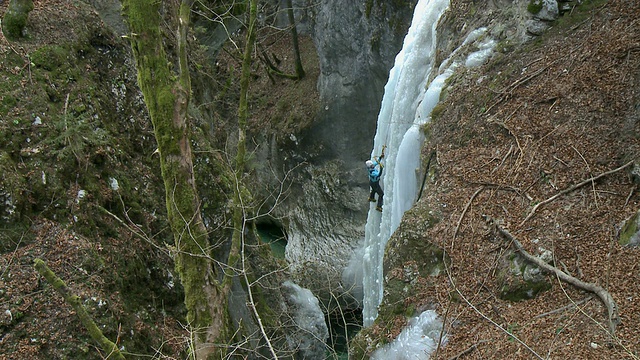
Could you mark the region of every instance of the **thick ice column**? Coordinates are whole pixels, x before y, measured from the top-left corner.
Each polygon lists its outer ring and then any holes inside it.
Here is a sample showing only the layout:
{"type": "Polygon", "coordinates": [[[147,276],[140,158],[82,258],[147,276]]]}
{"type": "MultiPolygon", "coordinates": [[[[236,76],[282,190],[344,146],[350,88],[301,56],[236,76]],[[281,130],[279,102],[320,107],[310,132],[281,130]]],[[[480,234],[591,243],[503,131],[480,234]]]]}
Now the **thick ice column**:
{"type": "Polygon", "coordinates": [[[385,193],[384,210],[381,214],[371,207],[365,231],[365,246],[363,260],[363,316],[364,326],[370,326],[377,316],[377,308],[382,299],[382,264],[386,243],[391,235],[399,225],[402,215],[410,208],[415,200],[418,182],[415,172],[419,165],[420,133],[417,122],[424,122],[418,109],[424,98],[434,63],[437,21],[449,5],[449,0],[420,0],[415,8],[412,23],[404,42],[403,48],[397,56],[386,86],[379,117],[372,155],[379,155],[383,146],[387,146],[385,157],[385,168],[381,182],[385,193]],[[405,140],[405,134],[413,126],[409,136],[405,140]],[[408,173],[413,174],[406,178],[408,173]]]}

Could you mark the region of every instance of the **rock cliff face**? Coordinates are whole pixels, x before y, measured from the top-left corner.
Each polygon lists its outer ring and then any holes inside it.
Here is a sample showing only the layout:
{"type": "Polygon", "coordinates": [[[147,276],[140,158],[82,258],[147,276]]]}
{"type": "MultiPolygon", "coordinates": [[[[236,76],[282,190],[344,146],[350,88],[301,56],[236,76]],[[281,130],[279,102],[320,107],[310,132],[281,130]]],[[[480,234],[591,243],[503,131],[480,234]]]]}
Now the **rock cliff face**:
{"type": "MultiPolygon", "coordinates": [[[[528,282],[532,271],[503,244],[501,238],[489,232],[480,215],[492,212],[510,228],[517,230],[536,256],[554,247],[554,259],[566,258],[577,266],[571,271],[597,281],[603,268],[584,261],[586,254],[607,258],[607,233],[614,231],[609,224],[616,224],[636,211],[621,198],[594,196],[593,203],[584,197],[561,202],[544,216],[525,225],[521,215],[529,213],[532,206],[580,180],[617,167],[637,155],[637,141],[622,145],[618,140],[637,133],[637,98],[632,96],[637,85],[637,63],[631,61],[637,52],[637,27],[623,14],[621,2],[613,1],[611,6],[589,2],[590,10],[579,10],[585,3],[557,3],[553,1],[493,1],[480,8],[472,1],[455,1],[440,23],[438,64],[474,29],[487,27],[486,36],[496,40],[496,54],[486,66],[456,74],[443,95],[446,100],[428,146],[438,150],[437,161],[438,175],[428,180],[424,199],[405,216],[404,231],[418,231],[414,240],[408,240],[407,233],[397,232],[387,249],[390,260],[385,265],[386,285],[398,285],[387,290],[382,306],[383,319],[361,334],[352,348],[361,347],[354,358],[371,353],[378,342],[384,343],[415,312],[436,307],[441,313],[452,306],[461,314],[467,311],[461,296],[483,292],[483,298],[491,299],[491,317],[505,328],[524,320],[519,317],[522,313],[543,314],[565,300],[555,281],[541,274],[538,288],[526,288],[525,295],[545,300],[513,302],[504,281],[494,277],[483,278],[488,271],[499,274],[516,266],[513,276],[528,282]],[[460,296],[446,284],[449,279],[421,275],[407,280],[399,275],[416,265],[420,274],[427,250],[397,257],[398,248],[434,242],[433,257],[452,256],[453,269],[464,268],[454,279],[465,284],[460,296]],[[578,243],[569,240],[586,227],[593,229],[578,243]],[[426,214],[437,217],[433,230],[424,228],[426,214]],[[614,136],[612,130],[603,131],[602,124],[619,124],[612,127],[625,130],[614,136]],[[596,210],[606,206],[624,210],[615,212],[596,210]],[[628,100],[634,105],[623,106],[617,96],[628,100]],[[606,47],[603,38],[619,39],[606,47]],[[474,193],[481,184],[486,184],[476,199],[474,193]],[[504,192],[514,192],[519,196],[506,196],[504,192]],[[476,254],[477,259],[470,260],[467,254],[476,254]],[[450,300],[435,304],[437,298],[450,300]],[[536,308],[540,303],[555,304],[536,308]],[[599,240],[590,240],[596,233],[599,240]]],[[[364,219],[366,184],[362,179],[361,163],[369,154],[379,103],[383,78],[392,64],[392,53],[373,52],[376,32],[385,27],[384,48],[398,50],[402,39],[393,35],[390,20],[366,24],[367,4],[326,4],[309,14],[311,32],[317,45],[322,71],[318,82],[323,106],[315,126],[299,136],[297,147],[315,155],[298,179],[301,189],[296,201],[287,204],[289,243],[287,254],[297,281],[321,295],[322,287],[331,285],[354,244],[360,238],[364,219]],[[374,77],[373,59],[386,66],[384,76],[374,77]],[[373,77],[363,83],[356,80],[365,74],[373,77]]],[[[476,344],[464,336],[475,331],[474,327],[448,322],[456,345],[446,349],[447,357],[476,344]]],[[[529,345],[553,326],[540,319],[529,330],[517,329],[529,345]]],[[[607,193],[636,194],[628,191],[623,174],[608,181],[607,193]]],[[[495,345],[513,355],[518,351],[510,344],[496,342],[480,350],[485,357],[495,357],[495,345]]],[[[578,329],[574,338],[593,338],[594,350],[604,338],[602,331],[578,329]]],[[[477,316],[469,316],[468,323],[482,328],[487,338],[499,336],[477,316]]],[[[633,253],[616,249],[619,260],[633,264],[633,253]]],[[[574,349],[568,345],[558,352],[570,354],[574,349]]],[[[553,340],[544,339],[546,347],[552,347],[553,340]]],[[[601,314],[599,304],[590,313],[601,314]]]]}
{"type": "Polygon", "coordinates": [[[370,155],[384,86],[411,19],[416,1],[369,1],[363,2],[333,1],[296,6],[308,10],[302,14],[303,28],[313,39],[317,49],[320,66],[318,84],[321,106],[312,126],[301,134],[297,134],[284,158],[291,159],[290,165],[304,161],[305,165],[294,173],[292,196],[275,210],[278,215],[288,219],[283,225],[288,235],[286,256],[296,281],[304,286],[322,292],[319,288],[336,290],[342,269],[350,257],[352,250],[364,236],[364,225],[369,204],[366,200],[368,187],[363,165],[370,155]],[[319,278],[324,278],[334,285],[318,284],[319,278]]]}
{"type": "Polygon", "coordinates": [[[362,161],[368,158],[372,145],[372,138],[375,133],[376,121],[384,87],[395,57],[401,47],[404,36],[409,26],[416,1],[371,1],[362,2],[322,2],[311,16],[312,36],[318,50],[321,72],[318,82],[318,86],[324,111],[318,114],[320,122],[313,132],[330,150],[332,157],[345,162],[345,166],[360,166],[362,161]]]}

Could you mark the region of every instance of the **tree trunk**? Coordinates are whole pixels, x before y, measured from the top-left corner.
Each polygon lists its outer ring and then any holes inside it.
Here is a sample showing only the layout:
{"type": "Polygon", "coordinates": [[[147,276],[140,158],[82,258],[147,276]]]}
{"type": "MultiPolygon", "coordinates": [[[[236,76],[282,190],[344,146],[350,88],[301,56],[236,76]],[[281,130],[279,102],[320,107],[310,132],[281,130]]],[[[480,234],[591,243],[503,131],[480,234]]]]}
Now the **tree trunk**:
{"type": "Polygon", "coordinates": [[[200,205],[195,182],[187,122],[187,111],[190,98],[190,79],[187,62],[186,37],[193,0],[184,0],[180,3],[177,39],[179,73],[176,79],[169,66],[169,61],[164,49],[161,28],[161,1],[137,0],[124,0],[123,4],[131,32],[130,39],[138,71],[138,83],[142,91],[152,121],[160,155],[160,165],[164,182],[168,218],[175,240],[177,253],[175,258],[176,268],[184,288],[188,323],[195,333],[195,358],[204,360],[210,355],[223,359],[229,339],[229,319],[227,309],[227,291],[219,286],[208,248],[208,236],[199,211],[200,205]]]}
{"type": "Polygon", "coordinates": [[[287,9],[288,17],[291,28],[293,46],[294,50],[295,62],[295,67],[297,78],[300,79],[304,78],[305,74],[302,64],[299,47],[298,40],[298,35],[294,15],[292,0],[287,0],[287,9]]]}
{"type": "MultiPolygon", "coordinates": [[[[234,188],[234,203],[233,226],[232,245],[228,260],[228,265],[233,269],[240,258],[240,250],[242,237],[244,229],[244,213],[246,209],[245,203],[249,201],[243,195],[248,193],[242,183],[242,178],[245,170],[246,154],[246,131],[248,115],[248,92],[251,74],[251,56],[255,41],[256,36],[257,0],[249,0],[249,20],[247,27],[246,41],[243,59],[240,83],[240,97],[238,109],[238,141],[235,165],[235,177],[236,185],[234,188]]],[[[229,283],[231,279],[231,275],[228,271],[225,280],[225,284],[229,283]]]]}

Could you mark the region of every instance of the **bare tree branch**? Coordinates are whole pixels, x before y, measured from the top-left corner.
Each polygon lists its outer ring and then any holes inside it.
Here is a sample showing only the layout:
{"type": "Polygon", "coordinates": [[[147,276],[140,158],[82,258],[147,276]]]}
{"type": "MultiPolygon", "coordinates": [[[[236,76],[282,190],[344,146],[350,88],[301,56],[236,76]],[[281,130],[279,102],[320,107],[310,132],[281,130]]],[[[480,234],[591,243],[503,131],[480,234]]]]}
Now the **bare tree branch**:
{"type": "Polygon", "coordinates": [[[600,174],[594,177],[589,178],[575,185],[565,189],[545,200],[540,202],[534,206],[530,212],[524,220],[520,224],[521,226],[533,216],[538,208],[545,204],[549,203],[553,201],[557,198],[563,195],[573,191],[585,185],[593,182],[603,177],[617,172],[626,168],[630,166],[634,163],[634,159],[622,166],[617,168],[600,174]]]}

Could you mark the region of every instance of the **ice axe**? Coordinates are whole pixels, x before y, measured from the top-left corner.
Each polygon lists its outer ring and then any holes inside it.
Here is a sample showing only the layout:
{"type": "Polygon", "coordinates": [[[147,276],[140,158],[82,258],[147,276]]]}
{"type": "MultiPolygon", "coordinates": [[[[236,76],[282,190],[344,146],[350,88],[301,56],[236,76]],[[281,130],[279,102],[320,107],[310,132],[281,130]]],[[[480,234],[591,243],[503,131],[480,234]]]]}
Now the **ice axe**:
{"type": "Polygon", "coordinates": [[[386,143],[385,146],[384,144],[382,148],[381,155],[376,159],[381,160],[384,158],[384,154],[386,147],[386,143]]]}

